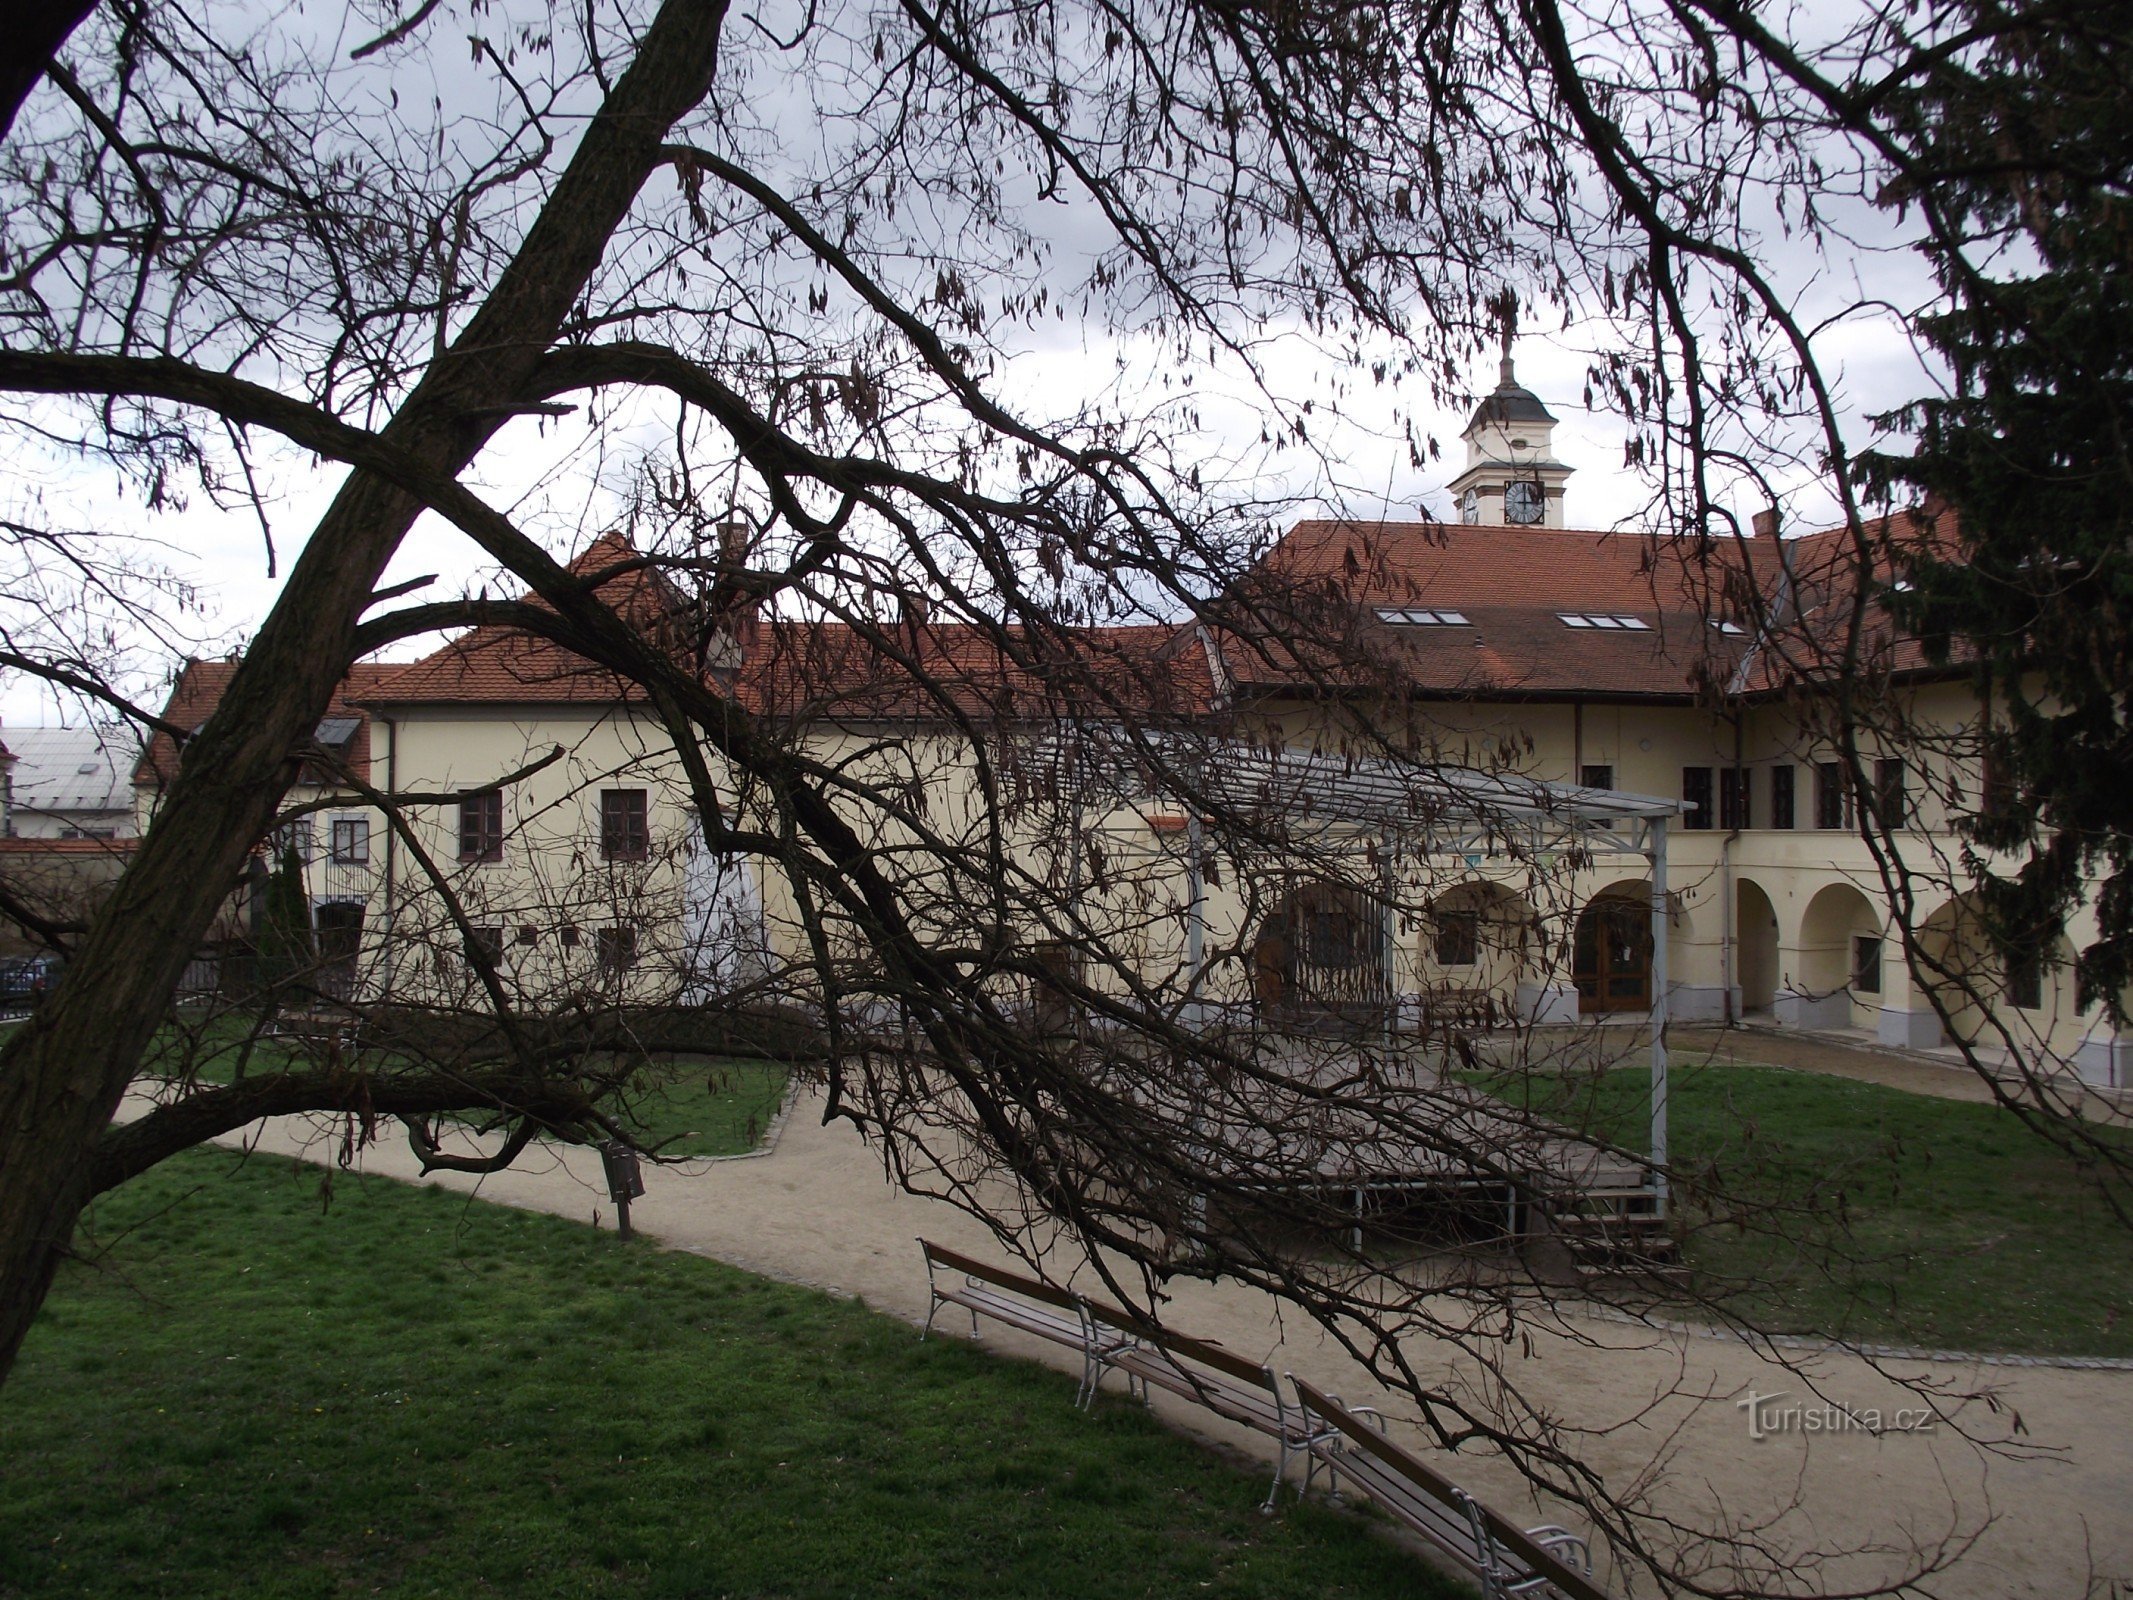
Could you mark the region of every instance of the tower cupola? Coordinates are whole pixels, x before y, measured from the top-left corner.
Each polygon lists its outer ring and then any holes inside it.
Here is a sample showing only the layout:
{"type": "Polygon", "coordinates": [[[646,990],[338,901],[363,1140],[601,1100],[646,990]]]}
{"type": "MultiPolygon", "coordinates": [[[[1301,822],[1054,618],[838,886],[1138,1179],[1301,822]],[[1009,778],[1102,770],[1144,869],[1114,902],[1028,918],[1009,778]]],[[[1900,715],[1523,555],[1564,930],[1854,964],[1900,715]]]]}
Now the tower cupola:
{"type": "Polygon", "coordinates": [[[1557,420],[1536,395],[1518,383],[1508,348],[1501,362],[1499,386],[1481,400],[1461,435],[1467,450],[1465,467],[1449,486],[1463,524],[1562,527],[1564,487],[1573,469],[1554,458],[1552,436],[1557,420]]]}

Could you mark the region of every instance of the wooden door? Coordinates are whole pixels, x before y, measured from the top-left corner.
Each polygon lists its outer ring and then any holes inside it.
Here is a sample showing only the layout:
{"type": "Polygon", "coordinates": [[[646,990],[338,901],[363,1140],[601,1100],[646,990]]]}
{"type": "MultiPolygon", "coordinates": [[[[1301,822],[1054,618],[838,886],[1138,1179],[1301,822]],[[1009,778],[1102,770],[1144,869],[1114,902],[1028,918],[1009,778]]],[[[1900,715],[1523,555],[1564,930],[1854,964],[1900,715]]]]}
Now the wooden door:
{"type": "Polygon", "coordinates": [[[1649,1010],[1651,1002],[1652,929],[1649,907],[1636,899],[1612,897],[1592,901],[1578,918],[1573,951],[1573,979],[1579,995],[1580,1013],[1591,1014],[1649,1010]]]}

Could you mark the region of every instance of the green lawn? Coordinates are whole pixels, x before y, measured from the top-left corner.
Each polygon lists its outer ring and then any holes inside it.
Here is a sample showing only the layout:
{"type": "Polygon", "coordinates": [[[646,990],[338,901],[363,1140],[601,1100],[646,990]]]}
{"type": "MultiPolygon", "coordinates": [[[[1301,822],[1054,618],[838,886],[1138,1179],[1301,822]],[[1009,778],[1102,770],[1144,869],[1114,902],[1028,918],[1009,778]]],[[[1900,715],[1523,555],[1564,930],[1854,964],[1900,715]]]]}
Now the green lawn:
{"type": "MultiPolygon", "coordinates": [[[[644,1147],[656,1147],[662,1156],[707,1157],[737,1154],[756,1148],[782,1101],[791,1075],[787,1065],[777,1062],[704,1058],[684,1061],[661,1058],[643,1062],[620,1117],[644,1147]]],[[[241,1068],[251,1078],[317,1064],[317,1043],[273,1034],[256,1035],[236,1017],[223,1017],[194,1030],[165,1029],[144,1063],[144,1077],[170,1076],[183,1066],[202,1084],[227,1084],[241,1068]]]]}
{"type": "Polygon", "coordinates": [[[785,1094],[791,1073],[783,1063],[736,1060],[685,1063],[655,1063],[644,1070],[642,1091],[631,1096],[627,1119],[641,1145],[656,1147],[661,1155],[702,1157],[739,1154],[759,1145],[785,1094]]]}
{"type": "Polygon", "coordinates": [[[381,1180],[337,1179],[323,1207],[320,1170],[206,1150],[176,1160],[97,1205],[88,1232],[102,1259],[66,1268],[0,1399],[0,1594],[11,1596],[829,1596],[1450,1595],[1455,1591],[1352,1520],[1309,1506],[1264,1519],[1254,1511],[1264,1485],[1114,1399],[1079,1414],[1070,1379],[917,1332],[855,1304],[757,1279],[696,1257],[627,1246],[575,1224],[381,1180]]]}
{"type": "MultiPolygon", "coordinates": [[[[2133,1357],[2133,1243],[2087,1177],[2012,1116],[1992,1106],[1931,1098],[1824,1074],[1756,1066],[1687,1064],[1670,1073],[1670,1141],[1675,1164],[1699,1178],[1677,1209],[1689,1226],[1687,1253],[1695,1287],[1708,1295],[1744,1283],[1736,1303],[1772,1329],[1952,1348],[2133,1357]],[[1725,1200],[1748,1201],[1743,1222],[1728,1216],[1725,1200]]],[[[1573,1126],[1596,1129],[1635,1149],[1647,1148],[1650,1079],[1641,1066],[1595,1074],[1484,1078],[1485,1085],[1573,1126]]]]}

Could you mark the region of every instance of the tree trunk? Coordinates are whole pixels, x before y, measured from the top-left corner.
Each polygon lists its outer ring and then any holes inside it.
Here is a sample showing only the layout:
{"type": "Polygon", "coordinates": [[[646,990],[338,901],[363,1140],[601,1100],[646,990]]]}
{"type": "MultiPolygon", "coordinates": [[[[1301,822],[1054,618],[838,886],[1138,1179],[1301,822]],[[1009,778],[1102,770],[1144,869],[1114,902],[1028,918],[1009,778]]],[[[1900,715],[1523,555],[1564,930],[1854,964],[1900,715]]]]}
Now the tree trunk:
{"type": "MultiPolygon", "coordinates": [[[[312,536],[214,716],[188,747],[163,807],[48,1004],[0,1050],[0,1380],[11,1367],[89,1193],[92,1156],[166,1011],[186,961],[240,875],[295,772],[290,755],[310,735],[350,660],[356,624],[386,563],[423,505],[409,494],[359,472],[349,477],[312,536]]],[[[456,477],[504,420],[494,408],[517,399],[598,264],[609,239],[660,157],[670,127],[709,92],[725,5],[668,0],[585,135],[521,246],[481,309],[411,393],[381,437],[421,468],[456,477]]]]}

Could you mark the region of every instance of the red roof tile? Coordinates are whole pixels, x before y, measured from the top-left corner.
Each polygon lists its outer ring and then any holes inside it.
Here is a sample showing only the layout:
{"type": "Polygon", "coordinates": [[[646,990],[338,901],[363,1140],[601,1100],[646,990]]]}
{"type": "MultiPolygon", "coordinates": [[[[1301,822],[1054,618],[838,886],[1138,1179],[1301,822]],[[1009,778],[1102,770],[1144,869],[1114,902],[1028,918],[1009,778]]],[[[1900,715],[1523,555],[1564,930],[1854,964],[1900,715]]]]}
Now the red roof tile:
{"type": "Polygon", "coordinates": [[[103,856],[116,857],[130,854],[140,842],[132,837],[111,839],[86,838],[0,837],[0,856],[103,856]]]}
{"type": "MultiPolygon", "coordinates": [[[[162,712],[163,721],[197,732],[220,703],[239,666],[237,659],[189,660],[181,670],[162,712]]],[[[386,664],[356,663],[336,689],[324,716],[354,718],[357,725],[348,748],[347,767],[354,776],[367,782],[369,771],[369,716],[358,704],[393,668],[386,664]]],[[[179,750],[170,735],[160,732],[153,734],[133,774],[136,785],[165,785],[174,779],[179,769],[179,750]]]]}
{"type": "MultiPolygon", "coordinates": [[[[1266,690],[1398,689],[1428,696],[1592,696],[1692,698],[1708,685],[1747,693],[1830,669],[1831,625],[1861,583],[1884,584],[1908,546],[1951,540],[1952,518],[1943,513],[1923,522],[1903,512],[1866,525],[1872,562],[1863,569],[1843,528],[1785,540],[1718,538],[1705,549],[1631,533],[1481,525],[1307,521],[1293,528],[1226,600],[1222,638],[1226,664],[1241,686],[1266,690]],[[1457,612],[1465,625],[1420,626],[1384,620],[1381,612],[1411,607],[1457,612]],[[1565,615],[1635,617],[1644,628],[1575,627],[1565,615]],[[1754,648],[1753,622],[1770,618],[1786,651],[1754,648]]],[[[1916,644],[1884,628],[1870,638],[1874,666],[1909,671],[1925,664],[1916,644]]]]}
{"type": "Polygon", "coordinates": [[[754,627],[735,686],[751,709],[785,720],[863,721],[945,717],[1047,719],[1129,710],[1140,714],[1198,716],[1213,710],[1217,696],[1212,666],[1196,629],[1157,625],[1064,628],[1040,633],[1018,626],[995,628],[966,623],[899,623],[864,631],[839,623],[776,619],[754,627]]]}
{"type": "Polygon", "coordinates": [[[1746,639],[1713,626],[1740,559],[1717,544],[1707,566],[1681,562],[1651,539],[1634,534],[1472,525],[1311,521],[1298,524],[1230,597],[1225,608],[1224,658],[1239,684],[1262,688],[1399,687],[1431,696],[1617,695],[1687,698],[1705,674],[1725,675],[1746,639]],[[1457,612],[1465,624],[1421,626],[1388,620],[1380,613],[1417,607],[1457,612]],[[1639,628],[1576,627],[1563,617],[1596,615],[1636,619],[1639,628]]]}
{"type": "MultiPolygon", "coordinates": [[[[1212,669],[1195,636],[1171,626],[1063,629],[1049,634],[952,622],[888,623],[866,631],[838,622],[766,617],[740,625],[738,666],[704,668],[750,710],[782,718],[843,720],[1054,715],[1114,701],[1144,709],[1204,712],[1214,700],[1212,669]]],[[[422,660],[391,671],[366,697],[371,705],[456,704],[617,704],[643,701],[639,687],[546,639],[502,625],[477,627],[422,660]]],[[[651,638],[667,635],[669,648],[686,657],[698,633],[680,598],[620,535],[607,535],[570,564],[582,578],[621,568],[594,592],[651,638]]]]}
{"type": "MultiPolygon", "coordinates": [[[[603,705],[644,699],[641,689],[543,638],[500,624],[478,626],[416,662],[383,667],[383,677],[368,690],[366,702],[377,705],[485,703],[494,704],[590,703],[603,705]]],[[[604,533],[567,565],[573,576],[593,581],[594,594],[645,632],[658,632],[679,612],[678,600],[666,581],[622,534],[604,533]]],[[[545,604],[529,595],[523,602],[546,610],[545,604]]]]}

